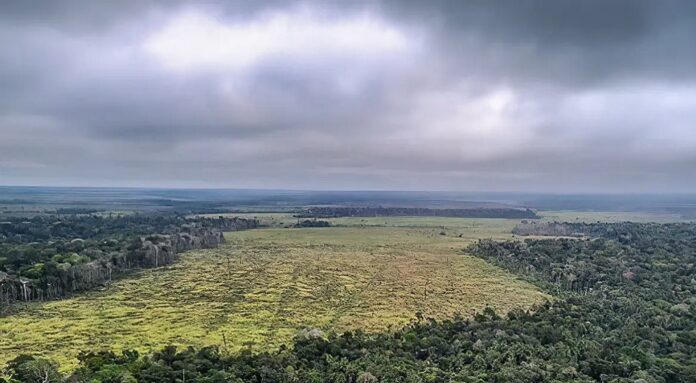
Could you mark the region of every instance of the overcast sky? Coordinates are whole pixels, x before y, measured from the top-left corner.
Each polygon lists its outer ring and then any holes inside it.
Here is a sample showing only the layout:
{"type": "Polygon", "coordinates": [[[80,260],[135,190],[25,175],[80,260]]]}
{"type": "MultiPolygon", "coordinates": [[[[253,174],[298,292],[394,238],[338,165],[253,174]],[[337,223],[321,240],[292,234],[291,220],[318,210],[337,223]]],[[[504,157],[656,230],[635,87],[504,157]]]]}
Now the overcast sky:
{"type": "Polygon", "coordinates": [[[0,185],[142,186],[323,189],[459,190],[582,192],[696,192],[696,1],[447,1],[241,2],[107,1],[21,1],[0,1],[0,185]]]}

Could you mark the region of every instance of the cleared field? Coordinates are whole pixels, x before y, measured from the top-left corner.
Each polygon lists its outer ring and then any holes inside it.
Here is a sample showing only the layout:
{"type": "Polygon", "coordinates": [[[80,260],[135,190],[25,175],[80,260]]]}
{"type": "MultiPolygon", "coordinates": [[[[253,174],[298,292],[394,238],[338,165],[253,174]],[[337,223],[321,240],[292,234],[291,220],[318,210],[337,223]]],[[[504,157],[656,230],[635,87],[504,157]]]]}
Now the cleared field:
{"type": "MultiPolygon", "coordinates": [[[[347,217],[324,219],[336,226],[382,226],[386,227],[441,228],[452,231],[451,235],[458,231],[464,238],[481,238],[482,235],[495,237],[502,234],[509,233],[515,225],[519,223],[520,219],[488,219],[445,217],[407,217],[396,216],[392,217],[347,217]]],[[[690,221],[677,214],[642,212],[563,211],[538,211],[542,221],[579,222],[591,223],[596,222],[654,222],[661,223],[690,221]]],[[[233,217],[256,218],[263,225],[273,227],[283,227],[292,225],[298,221],[291,213],[230,213],[201,215],[215,217],[220,215],[233,217]]]]}
{"type": "Polygon", "coordinates": [[[448,235],[461,236],[461,238],[473,240],[483,238],[510,238],[510,232],[521,220],[513,219],[491,219],[469,218],[441,217],[343,217],[339,218],[328,219],[332,224],[337,226],[358,227],[368,227],[372,226],[395,227],[429,229],[438,233],[444,232],[448,235]]]}
{"type": "MultiPolygon", "coordinates": [[[[417,311],[434,318],[448,318],[458,313],[467,315],[488,305],[501,312],[516,308],[527,308],[548,298],[532,286],[479,259],[459,253],[470,240],[451,235],[440,235],[438,228],[367,227],[337,227],[313,229],[270,229],[228,233],[228,244],[218,249],[185,253],[179,263],[169,267],[146,271],[115,283],[105,291],[89,293],[72,299],[29,305],[18,314],[0,319],[0,365],[21,353],[41,354],[57,359],[64,369],[74,366],[79,350],[136,348],[147,351],[169,344],[217,344],[231,352],[245,348],[275,347],[290,340],[298,330],[307,327],[338,331],[357,329],[374,331],[402,325],[414,319],[417,311]]],[[[489,230],[489,236],[506,236],[501,231],[489,230]]]]}
{"type": "MultiPolygon", "coordinates": [[[[440,231],[444,229],[448,235],[457,235],[462,234],[462,238],[474,239],[485,238],[509,238],[511,229],[519,223],[520,219],[492,219],[445,217],[427,217],[389,216],[387,217],[346,217],[321,219],[330,222],[333,226],[350,227],[371,227],[375,226],[413,228],[427,228],[440,231]]],[[[297,218],[293,217],[293,213],[226,213],[224,214],[207,214],[199,216],[210,217],[225,216],[230,217],[253,218],[258,219],[261,225],[273,227],[286,227],[297,223],[297,218]]]]}

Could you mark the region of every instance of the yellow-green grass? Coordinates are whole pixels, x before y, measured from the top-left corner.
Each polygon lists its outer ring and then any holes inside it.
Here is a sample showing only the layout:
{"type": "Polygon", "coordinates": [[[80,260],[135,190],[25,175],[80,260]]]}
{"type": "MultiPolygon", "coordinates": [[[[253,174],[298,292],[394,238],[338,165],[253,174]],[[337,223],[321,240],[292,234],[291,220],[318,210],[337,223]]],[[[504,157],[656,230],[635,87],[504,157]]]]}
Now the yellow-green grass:
{"type": "MultiPolygon", "coordinates": [[[[453,232],[448,234],[460,233],[467,238],[478,238],[492,233],[494,237],[502,233],[509,233],[515,225],[519,223],[520,219],[489,219],[445,217],[342,217],[325,219],[335,226],[374,226],[397,227],[429,227],[434,229],[443,228],[453,232]]],[[[654,222],[661,223],[685,221],[679,214],[638,212],[544,211],[537,212],[542,221],[577,222],[621,222],[625,221],[638,222],[654,222]]],[[[226,213],[221,215],[231,217],[256,218],[263,226],[278,227],[292,226],[297,220],[292,213],[262,213],[226,213]]],[[[206,216],[218,216],[221,214],[209,214],[206,216]]]]}
{"type": "MultiPolygon", "coordinates": [[[[439,228],[372,227],[334,227],[330,228],[252,230],[227,234],[228,243],[217,249],[184,253],[179,262],[168,267],[144,271],[116,282],[105,291],[91,292],[71,299],[29,305],[15,315],[0,319],[0,365],[22,353],[32,353],[54,358],[66,370],[76,366],[78,351],[101,349],[137,349],[145,353],[168,344],[187,345],[218,345],[233,353],[247,346],[255,350],[276,347],[289,341],[298,330],[307,327],[339,332],[351,329],[379,331],[406,324],[419,312],[429,317],[444,319],[459,313],[467,315],[488,305],[501,312],[516,308],[529,308],[549,298],[534,287],[483,261],[460,252],[471,239],[439,234],[439,228]]],[[[490,230],[486,236],[507,234],[490,230]]]]}
{"type": "Polygon", "coordinates": [[[492,219],[470,218],[444,217],[398,217],[345,217],[328,219],[332,225],[354,227],[375,226],[431,229],[440,232],[444,231],[448,235],[457,235],[461,234],[463,238],[473,239],[486,238],[509,238],[511,230],[521,221],[516,219],[492,219]]]}
{"type": "MultiPolygon", "coordinates": [[[[509,237],[509,233],[520,220],[516,219],[488,219],[476,218],[401,216],[388,216],[386,217],[356,217],[322,218],[335,226],[361,227],[372,226],[419,228],[443,229],[451,231],[447,234],[454,235],[463,234],[463,237],[472,239],[498,237],[502,236],[509,237]]],[[[293,217],[293,213],[262,213],[238,213],[206,214],[200,216],[209,217],[225,216],[229,217],[254,218],[259,220],[260,225],[274,227],[288,227],[297,223],[298,218],[293,217]]]]}

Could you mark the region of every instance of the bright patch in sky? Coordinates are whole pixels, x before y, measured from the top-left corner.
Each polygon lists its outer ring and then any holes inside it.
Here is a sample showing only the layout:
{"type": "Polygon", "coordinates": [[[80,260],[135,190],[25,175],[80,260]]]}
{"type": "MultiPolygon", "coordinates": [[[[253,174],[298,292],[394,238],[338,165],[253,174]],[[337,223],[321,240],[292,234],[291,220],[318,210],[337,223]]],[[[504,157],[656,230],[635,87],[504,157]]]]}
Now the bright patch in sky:
{"type": "Polygon", "coordinates": [[[144,49],[172,69],[183,70],[216,69],[220,70],[246,68],[267,59],[275,58],[300,60],[349,57],[355,59],[367,59],[404,52],[409,46],[408,38],[399,30],[372,16],[362,15],[337,20],[320,18],[310,12],[304,11],[289,13],[272,13],[243,23],[229,24],[210,15],[190,11],[179,14],[145,40],[144,49]]]}

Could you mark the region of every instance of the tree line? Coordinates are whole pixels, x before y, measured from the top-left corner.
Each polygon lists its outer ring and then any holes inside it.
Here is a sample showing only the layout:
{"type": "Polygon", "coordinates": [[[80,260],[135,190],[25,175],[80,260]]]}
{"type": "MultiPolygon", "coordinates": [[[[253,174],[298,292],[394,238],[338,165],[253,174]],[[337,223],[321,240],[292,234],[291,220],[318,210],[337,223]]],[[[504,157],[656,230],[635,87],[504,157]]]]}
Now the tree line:
{"type": "Polygon", "coordinates": [[[499,218],[522,219],[534,219],[539,218],[535,212],[529,209],[505,208],[464,208],[460,209],[452,208],[435,209],[431,208],[407,207],[315,207],[304,209],[295,216],[301,218],[326,218],[349,217],[372,217],[395,216],[431,216],[448,217],[471,218],[499,218]]]}
{"type": "Polygon", "coordinates": [[[62,298],[73,293],[94,288],[136,268],[158,267],[171,263],[179,252],[201,248],[213,248],[224,242],[223,231],[241,230],[256,227],[258,223],[254,220],[235,218],[189,218],[165,215],[153,216],[137,215],[105,217],[94,215],[47,215],[29,219],[11,218],[0,223],[0,315],[12,309],[13,303],[62,298]]]}

